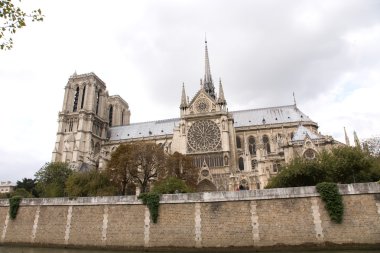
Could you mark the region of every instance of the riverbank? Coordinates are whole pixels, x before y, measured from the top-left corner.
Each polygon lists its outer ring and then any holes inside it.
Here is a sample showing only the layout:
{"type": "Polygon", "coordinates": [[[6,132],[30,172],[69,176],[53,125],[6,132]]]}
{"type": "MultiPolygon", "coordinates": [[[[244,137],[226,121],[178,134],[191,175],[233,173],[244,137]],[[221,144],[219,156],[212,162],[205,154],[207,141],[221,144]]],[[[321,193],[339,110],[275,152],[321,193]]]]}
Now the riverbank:
{"type": "Polygon", "coordinates": [[[235,251],[294,249],[352,248],[361,247],[376,249],[380,248],[380,185],[375,183],[340,185],[339,189],[343,197],[345,211],[342,224],[332,223],[315,187],[303,187],[231,192],[221,192],[163,195],[160,202],[158,223],[152,223],[149,211],[135,196],[124,196],[70,199],[66,198],[42,199],[23,199],[16,220],[11,220],[8,215],[9,205],[7,200],[0,200],[1,245],[19,245],[101,249],[153,250],[173,250],[192,251],[209,250],[230,252],[235,251]]]}

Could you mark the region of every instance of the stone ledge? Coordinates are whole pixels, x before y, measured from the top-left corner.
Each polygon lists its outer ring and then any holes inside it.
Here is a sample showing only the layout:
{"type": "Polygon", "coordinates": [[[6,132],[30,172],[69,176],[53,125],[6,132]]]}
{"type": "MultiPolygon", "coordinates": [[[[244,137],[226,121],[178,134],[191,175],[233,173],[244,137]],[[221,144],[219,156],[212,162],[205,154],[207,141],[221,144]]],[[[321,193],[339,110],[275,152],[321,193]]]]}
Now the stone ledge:
{"type": "MultiPolygon", "coordinates": [[[[160,204],[183,203],[221,202],[231,201],[279,199],[312,197],[319,196],[314,185],[308,187],[299,187],[281,188],[257,190],[229,192],[228,191],[216,192],[191,193],[187,194],[166,194],[161,196],[160,204]]],[[[139,205],[143,203],[135,196],[110,196],[106,197],[92,197],[64,198],[31,198],[23,199],[20,205],[25,206],[33,205],[52,206],[66,206],[103,205],[107,204],[118,205],[139,205]]],[[[340,193],[343,195],[369,194],[380,193],[380,184],[375,182],[371,183],[342,184],[338,185],[340,193]]],[[[0,199],[0,206],[9,206],[9,202],[8,199],[0,199]]]]}

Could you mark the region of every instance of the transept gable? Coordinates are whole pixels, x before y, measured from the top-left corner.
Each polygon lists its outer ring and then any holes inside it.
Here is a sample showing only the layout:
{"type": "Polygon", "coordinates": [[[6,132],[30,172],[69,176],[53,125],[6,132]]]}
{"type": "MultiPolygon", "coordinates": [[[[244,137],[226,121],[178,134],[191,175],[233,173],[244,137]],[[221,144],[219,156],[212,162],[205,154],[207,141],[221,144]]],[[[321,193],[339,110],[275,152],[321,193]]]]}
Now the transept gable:
{"type": "Polygon", "coordinates": [[[190,113],[205,113],[212,112],[216,111],[217,105],[216,107],[216,102],[202,87],[196,94],[191,101],[189,105],[190,113]]]}

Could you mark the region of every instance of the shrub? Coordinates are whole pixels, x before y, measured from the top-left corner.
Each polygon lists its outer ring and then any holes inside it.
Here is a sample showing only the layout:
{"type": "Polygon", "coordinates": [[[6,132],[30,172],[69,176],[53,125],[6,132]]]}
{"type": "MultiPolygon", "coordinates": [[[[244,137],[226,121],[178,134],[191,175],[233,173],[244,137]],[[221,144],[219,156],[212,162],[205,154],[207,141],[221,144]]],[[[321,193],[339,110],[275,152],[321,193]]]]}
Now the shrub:
{"type": "Polygon", "coordinates": [[[159,212],[159,206],[160,196],[158,193],[154,193],[153,192],[149,193],[143,193],[138,196],[138,199],[141,199],[145,205],[149,208],[151,218],[153,222],[153,223],[157,223],[159,212]]]}
{"type": "Polygon", "coordinates": [[[10,217],[12,220],[16,218],[18,212],[19,206],[20,203],[22,199],[21,196],[14,196],[9,199],[9,202],[10,206],[9,213],[10,217]]]}
{"type": "Polygon", "coordinates": [[[344,212],[344,207],[342,199],[342,197],[339,192],[337,185],[334,183],[330,183],[324,182],[316,185],[316,188],[321,197],[325,204],[325,207],[329,214],[330,218],[333,222],[340,223],[342,223],[342,220],[344,212]]]}

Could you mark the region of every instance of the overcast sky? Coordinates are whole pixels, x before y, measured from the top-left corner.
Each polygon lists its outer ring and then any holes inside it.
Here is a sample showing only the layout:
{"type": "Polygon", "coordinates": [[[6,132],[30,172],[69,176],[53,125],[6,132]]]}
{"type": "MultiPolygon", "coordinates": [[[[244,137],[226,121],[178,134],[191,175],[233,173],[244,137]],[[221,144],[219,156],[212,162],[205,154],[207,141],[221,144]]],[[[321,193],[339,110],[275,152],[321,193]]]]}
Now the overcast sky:
{"type": "Polygon", "coordinates": [[[131,122],[137,122],[179,117],[181,86],[184,81],[187,94],[192,97],[199,88],[199,81],[204,72],[204,40],[207,33],[211,70],[214,81],[222,79],[229,110],[235,110],[288,105],[293,103],[292,93],[295,92],[298,107],[320,126],[321,132],[343,142],[345,125],[353,143],[352,134],[356,130],[360,139],[380,134],[380,1],[362,0],[293,1],[289,0],[237,1],[205,0],[193,1],[76,1],[29,0],[20,3],[27,10],[41,8],[46,17],[42,23],[32,23],[16,33],[13,50],[0,52],[0,134],[0,180],[19,180],[25,177],[33,178],[36,171],[50,160],[56,137],[58,113],[62,106],[65,86],[70,75],[94,72],[106,83],[110,95],[118,94],[128,102],[131,110],[131,122]]]}

